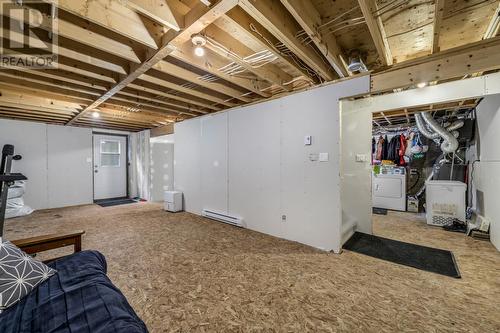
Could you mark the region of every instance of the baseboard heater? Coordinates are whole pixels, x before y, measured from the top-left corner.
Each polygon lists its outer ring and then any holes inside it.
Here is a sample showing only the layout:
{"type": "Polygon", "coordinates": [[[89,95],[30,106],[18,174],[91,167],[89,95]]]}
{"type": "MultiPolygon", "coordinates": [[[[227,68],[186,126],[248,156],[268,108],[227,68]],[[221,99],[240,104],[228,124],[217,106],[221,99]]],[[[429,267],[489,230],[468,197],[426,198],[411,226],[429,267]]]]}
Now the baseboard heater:
{"type": "Polygon", "coordinates": [[[242,218],[225,214],[221,213],[211,210],[204,209],[202,212],[202,216],[215,220],[233,225],[240,227],[242,227],[242,222],[243,222],[242,218]]]}

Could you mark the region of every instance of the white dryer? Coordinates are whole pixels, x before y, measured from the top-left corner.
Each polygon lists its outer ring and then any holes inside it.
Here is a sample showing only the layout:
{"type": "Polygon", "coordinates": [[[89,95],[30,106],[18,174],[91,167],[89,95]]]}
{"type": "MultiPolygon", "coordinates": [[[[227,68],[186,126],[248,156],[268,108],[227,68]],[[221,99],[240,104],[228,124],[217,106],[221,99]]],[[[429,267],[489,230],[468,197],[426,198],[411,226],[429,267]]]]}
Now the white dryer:
{"type": "Polygon", "coordinates": [[[380,174],[372,173],[372,199],[373,207],[389,209],[391,210],[406,211],[406,176],[405,167],[380,166],[380,174]]]}

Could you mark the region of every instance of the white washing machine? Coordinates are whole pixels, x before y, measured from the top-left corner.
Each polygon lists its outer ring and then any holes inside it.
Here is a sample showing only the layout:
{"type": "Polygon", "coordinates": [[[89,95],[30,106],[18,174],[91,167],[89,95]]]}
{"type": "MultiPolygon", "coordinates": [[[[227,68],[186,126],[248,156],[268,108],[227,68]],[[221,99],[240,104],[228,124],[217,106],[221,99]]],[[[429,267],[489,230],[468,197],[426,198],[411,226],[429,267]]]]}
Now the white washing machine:
{"type": "Polygon", "coordinates": [[[381,166],[379,174],[372,173],[372,199],[373,207],[389,209],[391,210],[406,211],[406,175],[405,168],[403,167],[381,166]]]}

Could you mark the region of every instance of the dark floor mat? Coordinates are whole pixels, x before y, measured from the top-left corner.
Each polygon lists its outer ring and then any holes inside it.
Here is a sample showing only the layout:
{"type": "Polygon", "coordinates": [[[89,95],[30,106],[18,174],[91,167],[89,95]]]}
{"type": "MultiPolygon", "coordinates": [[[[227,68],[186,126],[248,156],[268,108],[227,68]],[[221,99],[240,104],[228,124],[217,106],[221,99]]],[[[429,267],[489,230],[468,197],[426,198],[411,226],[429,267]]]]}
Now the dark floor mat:
{"type": "Polygon", "coordinates": [[[374,207],[372,209],[373,214],[383,215],[387,215],[388,211],[387,209],[374,207]]]}
{"type": "Polygon", "coordinates": [[[353,236],[347,241],[343,247],[345,249],[380,259],[415,268],[456,278],[460,278],[460,274],[452,252],[444,250],[417,245],[361,233],[356,231],[353,236]]]}
{"type": "Polygon", "coordinates": [[[119,199],[109,199],[99,200],[95,200],[94,203],[102,207],[107,207],[121,205],[135,203],[138,201],[132,199],[126,198],[121,198],[119,199]]]}

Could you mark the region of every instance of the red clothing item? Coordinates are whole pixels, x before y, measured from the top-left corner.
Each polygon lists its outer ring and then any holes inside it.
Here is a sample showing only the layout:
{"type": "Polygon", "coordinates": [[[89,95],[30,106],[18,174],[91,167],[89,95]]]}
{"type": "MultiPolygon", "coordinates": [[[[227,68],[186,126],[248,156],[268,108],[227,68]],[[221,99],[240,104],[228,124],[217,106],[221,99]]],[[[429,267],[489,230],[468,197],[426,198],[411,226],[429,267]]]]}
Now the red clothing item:
{"type": "Polygon", "coordinates": [[[398,152],[398,153],[400,160],[399,166],[405,166],[406,164],[404,157],[406,151],[407,141],[406,137],[404,135],[400,135],[400,146],[398,152]]]}

